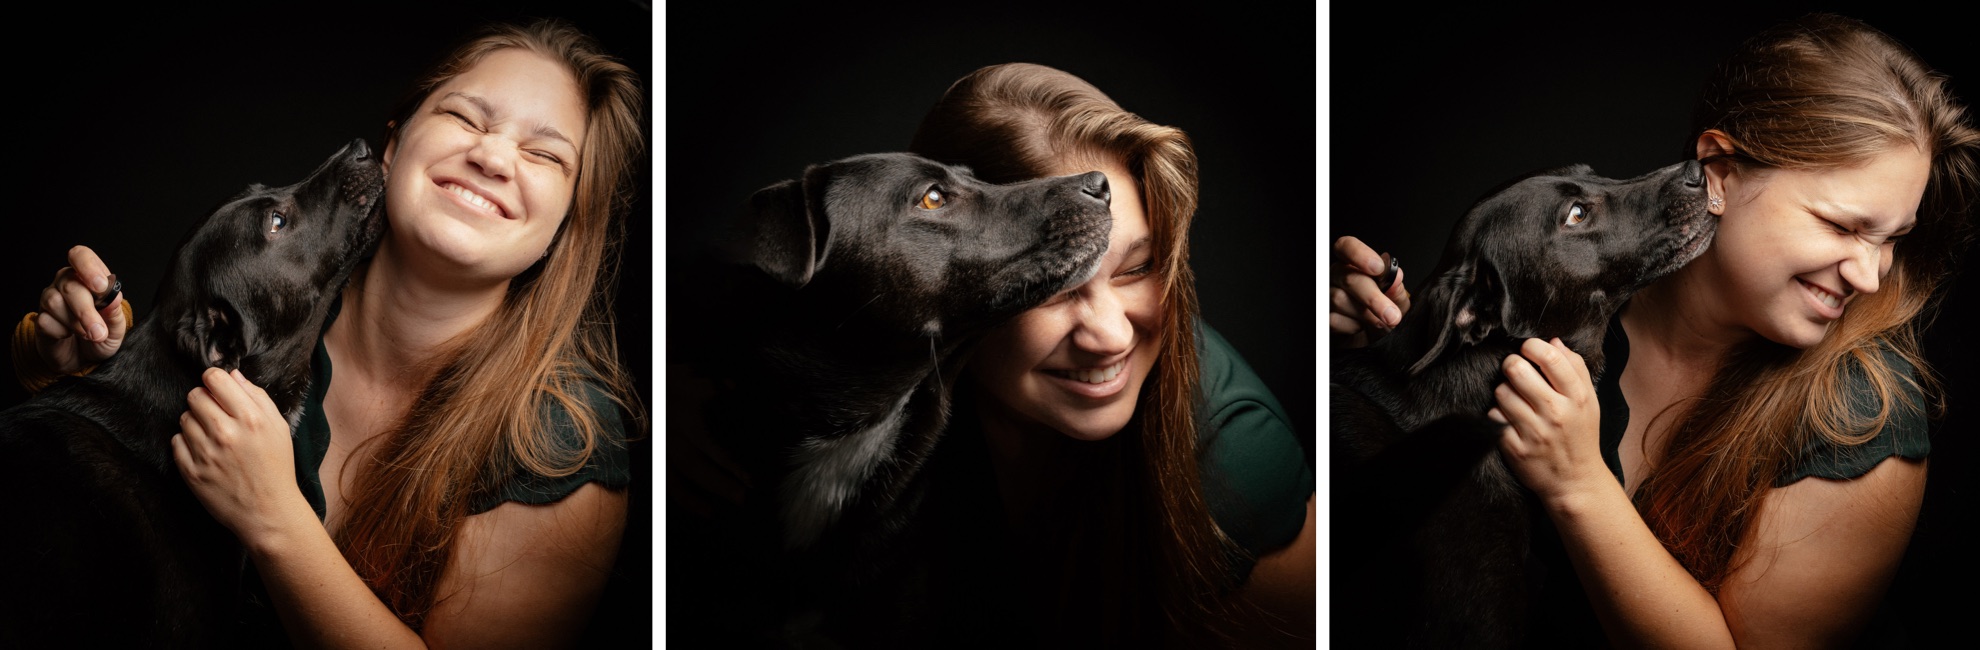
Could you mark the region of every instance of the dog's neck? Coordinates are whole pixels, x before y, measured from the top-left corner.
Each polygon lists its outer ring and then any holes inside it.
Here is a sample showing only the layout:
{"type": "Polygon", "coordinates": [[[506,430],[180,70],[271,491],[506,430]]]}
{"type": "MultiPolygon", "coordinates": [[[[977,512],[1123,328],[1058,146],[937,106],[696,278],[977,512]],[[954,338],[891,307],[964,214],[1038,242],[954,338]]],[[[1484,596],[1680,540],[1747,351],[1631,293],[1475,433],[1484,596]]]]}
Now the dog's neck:
{"type": "MultiPolygon", "coordinates": [[[[1502,365],[1506,357],[1519,354],[1523,338],[1496,333],[1477,343],[1454,342],[1413,376],[1408,371],[1431,347],[1435,331],[1420,319],[1407,319],[1392,333],[1363,350],[1344,351],[1358,363],[1344,364],[1353,372],[1363,374],[1361,385],[1375,389],[1363,392],[1393,413],[1401,430],[1410,431],[1450,415],[1482,416],[1497,403],[1491,389],[1504,381],[1502,365]]],[[[1600,337],[1590,342],[1577,339],[1567,344],[1583,356],[1591,370],[1591,377],[1600,378],[1603,362],[1600,337]]]]}
{"type": "Polygon", "coordinates": [[[147,316],[130,329],[118,353],[89,374],[48,389],[98,395],[101,399],[79,400],[77,414],[94,421],[119,442],[159,472],[175,474],[169,438],[179,432],[179,416],[187,410],[187,395],[200,384],[200,374],[206,367],[187,358],[172,345],[173,336],[154,314],[147,316]]]}

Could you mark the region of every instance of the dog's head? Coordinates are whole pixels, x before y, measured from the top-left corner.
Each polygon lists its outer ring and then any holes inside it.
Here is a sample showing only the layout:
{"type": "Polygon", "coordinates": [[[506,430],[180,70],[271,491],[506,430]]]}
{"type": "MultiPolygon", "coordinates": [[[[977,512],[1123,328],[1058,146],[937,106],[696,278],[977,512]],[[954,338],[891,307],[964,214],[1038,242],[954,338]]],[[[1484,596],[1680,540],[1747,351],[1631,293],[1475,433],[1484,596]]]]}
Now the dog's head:
{"type": "Polygon", "coordinates": [[[1688,263],[1707,247],[1718,222],[1706,211],[1704,177],[1697,161],[1685,161],[1627,181],[1596,176],[1586,164],[1547,170],[1520,177],[1485,195],[1457,224],[1428,286],[1418,298],[1434,340],[1425,356],[1410,368],[1414,375],[1453,345],[1475,345],[1495,335],[1511,338],[1558,337],[1598,368],[1600,341],[1607,322],[1633,292],[1688,263]]]}
{"type": "Polygon", "coordinates": [[[285,413],[294,413],[303,397],[309,359],[332,299],[380,235],[384,178],[380,163],[363,140],[356,140],[329,158],[302,181],[281,188],[253,185],[198,222],[175,252],[157,300],[159,322],[171,331],[179,355],[201,366],[235,369],[266,389],[285,413]]]}
{"type": "Polygon", "coordinates": [[[728,250],[731,259],[752,265],[816,305],[830,304],[855,311],[862,322],[893,332],[940,338],[971,332],[1032,307],[1091,276],[1107,246],[1111,220],[1106,176],[1098,172],[995,186],[974,178],[965,167],[942,164],[910,153],[864,154],[807,168],[801,179],[780,182],[754,193],[728,250]]]}

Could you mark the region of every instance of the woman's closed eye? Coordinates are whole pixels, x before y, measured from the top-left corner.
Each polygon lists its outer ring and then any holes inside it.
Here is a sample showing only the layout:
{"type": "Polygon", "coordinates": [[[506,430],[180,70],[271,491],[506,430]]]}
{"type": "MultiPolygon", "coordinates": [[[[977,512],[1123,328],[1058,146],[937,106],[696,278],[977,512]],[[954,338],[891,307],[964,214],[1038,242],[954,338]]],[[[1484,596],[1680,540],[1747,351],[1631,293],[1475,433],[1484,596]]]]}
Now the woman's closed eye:
{"type": "Polygon", "coordinates": [[[551,152],[540,150],[528,150],[528,153],[537,159],[549,164],[555,165],[561,167],[565,166],[564,160],[551,152]]]}
{"type": "Polygon", "coordinates": [[[478,132],[485,132],[485,130],[476,122],[463,113],[453,110],[445,109],[441,109],[442,113],[454,119],[464,126],[478,132]]]}

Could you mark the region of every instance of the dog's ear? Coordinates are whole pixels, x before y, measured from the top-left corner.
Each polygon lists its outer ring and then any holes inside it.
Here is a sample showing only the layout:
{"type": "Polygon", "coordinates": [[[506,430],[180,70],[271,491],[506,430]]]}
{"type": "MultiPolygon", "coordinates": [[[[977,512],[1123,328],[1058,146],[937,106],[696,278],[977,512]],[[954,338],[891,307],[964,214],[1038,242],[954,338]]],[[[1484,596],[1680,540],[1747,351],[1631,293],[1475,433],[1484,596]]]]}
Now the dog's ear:
{"type": "Polygon", "coordinates": [[[753,264],[770,276],[792,287],[805,286],[824,259],[830,229],[822,207],[822,191],[828,173],[816,165],[808,168],[802,181],[786,180],[761,189],[752,195],[741,219],[729,236],[728,255],[734,261],[753,264]]]}
{"type": "Polygon", "coordinates": [[[218,367],[230,371],[238,368],[246,352],[246,334],[241,321],[225,301],[217,301],[202,308],[191,310],[175,324],[180,352],[199,359],[208,367],[218,367]]]}
{"type": "Polygon", "coordinates": [[[1505,293],[1503,284],[1495,267],[1484,260],[1467,260],[1455,268],[1434,278],[1430,286],[1417,301],[1426,308],[1427,326],[1433,334],[1433,341],[1426,354],[1409,367],[1410,376],[1418,374],[1453,344],[1476,345],[1502,328],[1502,311],[1505,293]]]}

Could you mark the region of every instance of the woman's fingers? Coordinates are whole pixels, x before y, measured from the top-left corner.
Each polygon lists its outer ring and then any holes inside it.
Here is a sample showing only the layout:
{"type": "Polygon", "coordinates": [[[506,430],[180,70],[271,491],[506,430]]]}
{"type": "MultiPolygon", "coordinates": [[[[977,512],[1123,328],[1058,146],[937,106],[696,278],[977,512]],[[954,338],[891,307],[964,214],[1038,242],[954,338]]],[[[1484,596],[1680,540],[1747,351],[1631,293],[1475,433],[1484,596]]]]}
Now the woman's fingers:
{"type": "Polygon", "coordinates": [[[1552,391],[1571,400],[1579,401],[1591,392],[1592,382],[1584,359],[1561,343],[1558,338],[1548,341],[1530,337],[1522,343],[1521,354],[1532,363],[1552,391]]]}
{"type": "MultiPolygon", "coordinates": [[[[1402,289],[1400,268],[1391,284],[1386,287],[1378,286],[1376,278],[1387,272],[1387,264],[1381,256],[1355,237],[1344,236],[1336,240],[1333,246],[1334,259],[1332,275],[1332,311],[1357,320],[1362,324],[1391,329],[1399,324],[1402,314],[1407,311],[1406,291],[1402,289]]],[[[1336,333],[1352,333],[1335,327],[1336,333]]]]}
{"type": "Polygon", "coordinates": [[[195,437],[200,444],[212,439],[216,434],[224,434],[229,417],[224,407],[216,401],[207,387],[201,386],[193,389],[187,394],[187,413],[202,432],[195,437]]]}
{"type": "Polygon", "coordinates": [[[41,337],[51,340],[60,340],[68,338],[76,333],[71,325],[75,316],[67,307],[59,290],[52,285],[43,289],[39,305],[39,313],[36,319],[36,330],[41,337]]]}
{"type": "MultiPolygon", "coordinates": [[[[57,272],[53,287],[60,293],[63,305],[57,310],[71,316],[65,323],[70,331],[82,334],[87,341],[102,343],[114,335],[121,336],[121,332],[112,332],[106,318],[96,306],[96,296],[111,289],[110,270],[88,246],[76,245],[66,253],[69,266],[57,272]]],[[[115,307],[114,300],[108,307],[115,307]]],[[[53,307],[45,304],[44,309],[53,307]]]]}
{"type": "Polygon", "coordinates": [[[1506,382],[1495,386],[1494,394],[1497,405],[1496,409],[1507,424],[1517,427],[1537,421],[1538,417],[1533,405],[1515,388],[1506,382]]]}
{"type": "Polygon", "coordinates": [[[1554,388],[1535,366],[1525,358],[1517,355],[1509,355],[1501,366],[1508,386],[1527,403],[1532,405],[1537,409],[1545,408],[1560,396],[1554,388]]]}
{"type": "Polygon", "coordinates": [[[217,368],[209,368],[202,373],[202,380],[207,392],[226,414],[234,419],[247,420],[257,415],[257,405],[241,379],[236,377],[237,371],[229,371],[217,368]]]}
{"type": "Polygon", "coordinates": [[[1350,335],[1359,333],[1362,328],[1360,321],[1342,314],[1330,312],[1329,317],[1330,331],[1336,334],[1350,335]]]}
{"type": "Polygon", "coordinates": [[[101,293],[107,291],[110,286],[110,271],[93,250],[86,246],[78,245],[70,249],[67,256],[70,268],[90,293],[101,293]]]}
{"type": "Polygon", "coordinates": [[[1356,237],[1344,236],[1336,239],[1332,246],[1337,262],[1342,262],[1366,275],[1378,276],[1385,270],[1380,255],[1356,237]]]}

